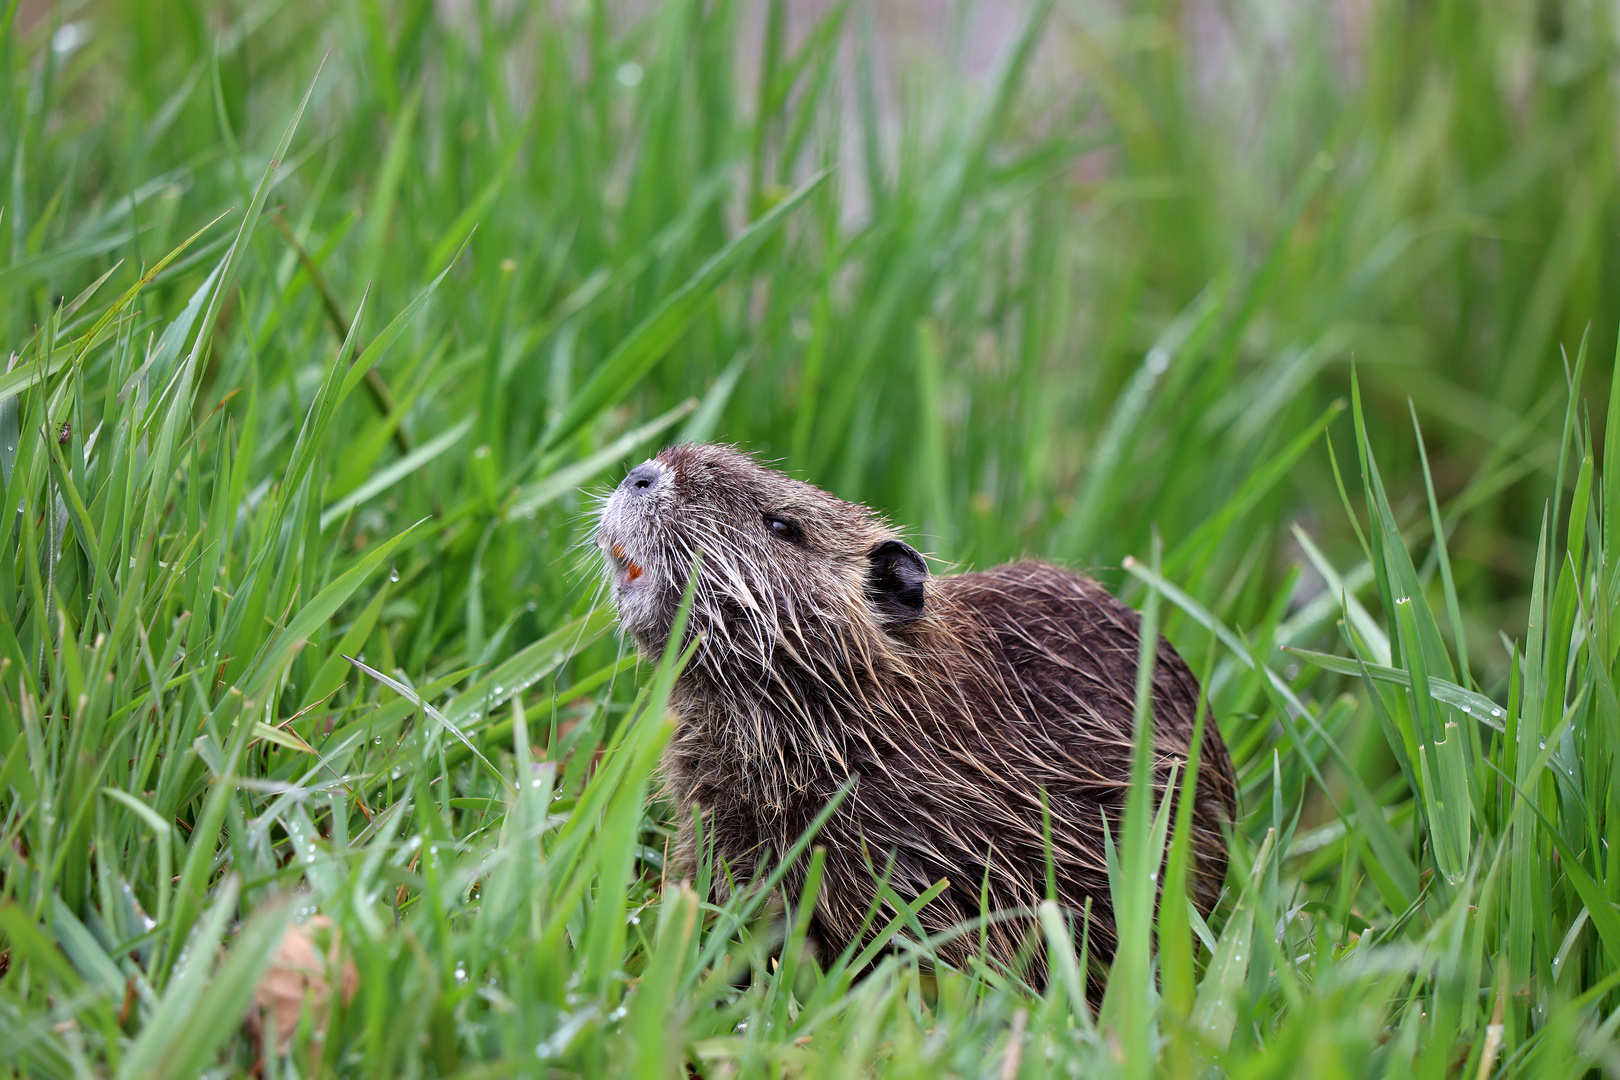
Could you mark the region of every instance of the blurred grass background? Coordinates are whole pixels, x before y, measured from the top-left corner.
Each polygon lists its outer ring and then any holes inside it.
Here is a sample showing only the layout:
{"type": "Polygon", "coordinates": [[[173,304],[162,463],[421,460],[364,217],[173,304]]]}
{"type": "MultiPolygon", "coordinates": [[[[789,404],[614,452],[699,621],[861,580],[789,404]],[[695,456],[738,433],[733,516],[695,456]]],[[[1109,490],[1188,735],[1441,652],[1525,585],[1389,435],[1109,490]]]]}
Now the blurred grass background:
{"type": "MultiPolygon", "coordinates": [[[[121,258],[126,275],[246,196],[270,139],[326,49],[336,50],[313,102],[309,133],[273,207],[313,258],[346,317],[369,287],[373,310],[396,311],[479,228],[416,337],[444,350],[432,378],[446,390],[413,402],[401,426],[433,433],[479,408],[478,433],[501,476],[645,310],[750,218],[823,166],[836,172],[789,228],[621,398],[649,417],[744,367],[713,429],[821,484],[892,511],[946,560],[978,565],[1032,551],[1102,570],[1143,545],[1149,521],[1183,537],[1344,390],[1355,357],[1396,497],[1419,493],[1406,400],[1425,424],[1440,496],[1452,499],[1511,440],[1543,475],[1565,388],[1561,354],[1592,324],[1594,355],[1611,356],[1617,305],[1611,36],[1602,11],[1577,5],[1347,4],[1304,12],[1266,4],[1057,8],[1028,45],[1036,64],[967,84],[953,75],[976,27],[969,15],[940,30],[945,56],[868,71],[860,61],[879,46],[870,11],[663,7],[634,12],[571,8],[557,20],[526,5],[206,5],[153,3],[36,9],[30,31],[7,36],[18,86],[9,107],[7,328],[20,341],[56,296],[72,295],[121,258]],[[1173,324],[1176,331],[1161,373],[1143,360],[1173,324]]],[[[1529,548],[1544,496],[1526,476],[1500,478],[1452,541],[1459,588],[1478,614],[1479,657],[1503,669],[1494,629],[1528,593],[1529,548]]],[[[1275,585],[1287,520],[1310,521],[1332,546],[1348,539],[1322,452],[1310,450],[1210,560],[1215,577],[1275,585]]],[[[316,290],[301,280],[277,322],[254,366],[274,371],[330,333],[316,290]]],[[[499,545],[491,582],[533,584],[555,550],[499,545]]],[[[214,379],[233,387],[250,348],[225,335],[214,379]]],[[[146,308],[176,309],[191,290],[177,272],[147,292],[146,308]]],[[[270,231],[259,244],[287,277],[292,251],[270,231]]],[[[364,475],[375,458],[359,456],[338,483],[364,475]]]]}
{"type": "MultiPolygon", "coordinates": [[[[692,1028],[675,1041],[722,1075],[727,1068],[831,1069],[842,1058],[904,1072],[898,1013],[959,992],[979,1005],[939,1053],[966,1073],[1005,1069],[1006,1025],[1024,999],[992,978],[924,1003],[901,969],[852,991],[840,975],[794,997],[792,979],[730,999],[725,1039],[694,1018],[743,919],[691,927],[691,897],[659,901],[661,807],[641,817],[659,696],[650,670],[631,669],[594,603],[584,488],[615,480],[620,466],[676,437],[727,439],[890,515],[945,566],[983,566],[1027,554],[1092,571],[1145,603],[1159,582],[1171,639],[1199,666],[1214,647],[1211,691],[1222,728],[1245,771],[1239,866],[1258,870],[1272,913],[1319,911],[1310,956],[1334,956],[1368,928],[1433,949],[1451,914],[1488,904],[1433,882],[1441,857],[1418,752],[1442,752],[1424,686],[1429,675],[1476,695],[1445,707],[1547,709],[1546,742],[1614,722],[1603,457],[1620,289],[1614,12],[1599,3],[1153,1],[927,9],[938,16],[909,37],[902,13],[866,4],[115,1],[0,5],[0,306],[10,373],[0,378],[6,505],[18,504],[0,569],[0,989],[16,1031],[0,1058],[22,1073],[253,1057],[229,1010],[247,997],[216,996],[217,1041],[172,1022],[210,979],[245,988],[267,962],[295,887],[312,890],[362,962],[362,996],[294,1070],[453,1072],[514,1047],[553,1046],[551,1069],[669,1066],[616,1008],[627,985],[661,971],[653,945],[619,917],[648,903],[688,951],[664,973],[692,1028]],[[543,834],[538,878],[508,883],[506,923],[479,912],[483,861],[543,834]],[[561,770],[546,774],[568,840],[555,847],[544,808],[507,800],[524,744],[561,770]],[[215,936],[244,916],[238,971],[182,963],[181,948],[205,907],[215,936]],[[1405,672],[1410,702],[1281,647],[1347,651],[1405,672]],[[1437,612],[1403,635],[1395,600],[1420,593],[1437,612]],[[57,940],[74,965],[28,952],[30,926],[57,940]],[[1389,859],[1393,822],[1412,874],[1362,865],[1389,859]],[[423,837],[443,841],[442,864],[420,854],[423,837]]],[[[1211,989],[1212,1015],[1242,1015],[1230,1072],[1327,1068],[1324,1046],[1371,1069],[1448,1075],[1452,1043],[1432,1034],[1450,1016],[1464,1064],[1568,1076],[1570,1046],[1601,1059],[1585,1013],[1617,957],[1545,837],[1511,848],[1513,889],[1556,880],[1552,893],[1470,931],[1473,975],[1371,973],[1311,997],[1279,930],[1271,968],[1258,961],[1211,989]],[[1486,1061],[1492,1001],[1511,1000],[1504,1035],[1486,1061]]],[[[1620,868],[1608,869],[1614,737],[1595,733],[1559,760],[1594,778],[1566,792],[1551,774],[1523,775],[1516,727],[1471,739],[1474,868],[1487,881],[1494,859],[1532,829],[1493,769],[1559,793],[1537,803],[1619,900],[1620,868]]],[[[1055,990],[1029,1030],[1056,1041],[1012,1068],[1116,1067],[1079,1001],[1055,990]]],[[[1245,870],[1198,954],[1238,941],[1245,870]]]]}

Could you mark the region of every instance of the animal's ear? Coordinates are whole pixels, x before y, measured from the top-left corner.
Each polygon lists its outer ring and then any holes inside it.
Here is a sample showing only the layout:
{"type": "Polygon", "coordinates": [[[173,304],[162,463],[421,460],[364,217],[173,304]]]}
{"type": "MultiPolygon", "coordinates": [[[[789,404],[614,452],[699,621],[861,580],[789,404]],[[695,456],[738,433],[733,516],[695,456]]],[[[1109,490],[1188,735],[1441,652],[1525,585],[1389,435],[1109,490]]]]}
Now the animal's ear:
{"type": "Polygon", "coordinates": [[[877,544],[869,553],[869,566],[866,588],[867,595],[882,615],[893,621],[905,622],[921,617],[925,608],[925,583],[929,577],[926,563],[917,551],[899,540],[890,539],[877,544]]]}

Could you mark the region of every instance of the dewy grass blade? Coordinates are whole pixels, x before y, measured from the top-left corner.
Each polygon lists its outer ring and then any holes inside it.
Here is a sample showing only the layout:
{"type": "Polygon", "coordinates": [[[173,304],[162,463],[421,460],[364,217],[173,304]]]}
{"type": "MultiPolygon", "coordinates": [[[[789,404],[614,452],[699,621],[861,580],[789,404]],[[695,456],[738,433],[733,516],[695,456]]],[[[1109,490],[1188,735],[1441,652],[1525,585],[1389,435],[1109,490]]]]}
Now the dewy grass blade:
{"type": "MultiPolygon", "coordinates": [[[[1285,710],[1279,712],[1279,720],[1292,729],[1294,722],[1289,716],[1303,718],[1343,767],[1343,777],[1357,806],[1362,829],[1366,831],[1384,863],[1385,882],[1393,887],[1394,893],[1408,903],[1417,892],[1418,874],[1389,825],[1384,819],[1376,801],[1336,742],[1320,726],[1314,713],[1270,667],[1259,663],[1251,651],[1209,611],[1187,594],[1135,560],[1127,558],[1125,568],[1129,573],[1151,584],[1168,599],[1213,633],[1238,661],[1261,676],[1263,692],[1285,704],[1285,710]]],[[[1306,756],[1303,763],[1330,800],[1334,797],[1314,761],[1306,756]]]]}
{"type": "Polygon", "coordinates": [[[1397,639],[1410,681],[1410,699],[1417,743],[1423,747],[1431,747],[1440,738],[1439,725],[1433,707],[1428,675],[1412,612],[1414,603],[1411,597],[1398,597],[1395,606],[1395,620],[1398,631],[1397,639]]]}
{"type": "Polygon", "coordinates": [[[120,390],[120,397],[126,395],[134,388],[136,380],[150,372],[160,384],[168,380],[170,365],[179,355],[205,305],[213,294],[226,265],[222,262],[218,263],[193,293],[182,312],[166,326],[155,347],[149,349],[147,358],[140,368],[120,390]]]}
{"type": "Polygon", "coordinates": [[[161,1073],[187,1018],[194,1014],[208,987],[208,978],[214,963],[214,952],[221,940],[228,922],[235,911],[240,889],[240,880],[231,875],[224,880],[185,949],[174,954],[171,961],[175,966],[156,1008],[143,1026],[141,1033],[123,1057],[118,1075],[121,1080],[132,1080],[161,1073]]]}
{"type": "Polygon", "coordinates": [[[1467,641],[1447,547],[1446,531],[1442,522],[1425,445],[1415,405],[1409,400],[1408,405],[1421,464],[1433,532],[1432,540],[1440,569],[1447,612],[1452,630],[1453,642],[1458,654],[1458,665],[1463,683],[1471,681],[1467,641]]]}
{"type": "Polygon", "coordinates": [[[661,905],[657,940],[626,1020],[626,1030],[634,1034],[630,1042],[636,1055],[632,1075],[652,1080],[668,1076],[670,1063],[681,1056],[679,1028],[669,1024],[668,1019],[677,1006],[676,999],[680,978],[689,961],[688,953],[698,923],[699,899],[684,882],[667,889],[661,905]]]}
{"type": "Polygon", "coordinates": [[[345,374],[337,400],[346,399],[365,377],[366,373],[379,363],[384,355],[434,294],[458,261],[461,254],[471,242],[470,233],[455,254],[439,273],[410,303],[406,305],[366,347],[345,374]]]}
{"type": "Polygon", "coordinates": [[[613,613],[605,608],[595,608],[582,616],[562,626],[508,658],[487,675],[472,683],[450,703],[447,714],[459,723],[475,724],[488,719],[491,713],[512,698],[523,693],[558,668],[579,651],[599,640],[613,626],[613,613]]]}
{"type": "Polygon", "coordinates": [[[1212,541],[1222,536],[1267,493],[1293,470],[1297,462],[1344,409],[1343,400],[1335,400],[1313,423],[1298,435],[1259,470],[1249,477],[1217,513],[1213,515],[1197,530],[1179,543],[1167,557],[1167,571],[1173,574],[1195,553],[1208,551],[1212,541]]]}
{"type": "Polygon", "coordinates": [[[331,583],[309,602],[278,635],[269,648],[243,678],[242,693],[249,697],[255,696],[279,675],[287,659],[306,642],[395,550],[408,546],[407,542],[421,535],[426,524],[425,520],[369,550],[357,564],[331,583]]]}
{"type": "Polygon", "coordinates": [[[1329,594],[1336,599],[1366,648],[1372,651],[1374,660],[1381,666],[1387,667],[1392,660],[1389,638],[1347,586],[1345,580],[1320,551],[1305,530],[1296,525],[1291,530],[1296,540],[1324,581],[1329,594]]]}
{"type": "Polygon", "coordinates": [[[1543,834],[1560,855],[1560,869],[1583,902],[1610,958],[1620,956],[1620,911],[1582,864],[1580,856],[1560,834],[1557,826],[1537,805],[1534,796],[1509,780],[1519,797],[1519,805],[1529,810],[1541,822],[1543,834]]]}
{"type": "Polygon", "coordinates": [[[1122,463],[1127,444],[1151,402],[1153,391],[1190,340],[1207,332],[1224,299],[1222,293],[1214,286],[1205,289],[1174,319],[1153,344],[1111,410],[1095,450],[1088,461],[1082,490],[1063,528],[1060,543],[1064,549],[1083,553],[1091,542],[1090,535],[1098,523],[1097,510],[1122,463]]]}
{"type": "Polygon", "coordinates": [[[1192,1019],[1193,1028],[1202,1041],[1216,1050],[1225,1049],[1231,1041],[1237,1020],[1239,998],[1249,966],[1253,962],[1251,944],[1254,927],[1254,896],[1260,885],[1260,879],[1275,841],[1275,832],[1269,831],[1255,854],[1251,872],[1246,879],[1234,910],[1228,918],[1200,985],[1192,1019]]]}
{"type": "Polygon", "coordinates": [[[1552,504],[1553,510],[1552,533],[1555,537],[1559,534],[1560,517],[1564,506],[1565,476],[1573,442],[1578,436],[1578,416],[1581,408],[1580,385],[1584,372],[1591,327],[1589,323],[1581,336],[1573,371],[1569,370],[1567,353],[1563,355],[1568,388],[1565,413],[1560,437],[1552,504]]]}
{"type": "Polygon", "coordinates": [[[1358,384],[1352,381],[1352,411],[1355,418],[1358,453],[1362,468],[1364,493],[1371,519],[1370,539],[1386,608],[1392,610],[1402,597],[1409,599],[1414,628],[1413,640],[1405,643],[1405,647],[1422,649],[1424,669],[1455,682],[1451,659],[1445,648],[1427,598],[1390,506],[1378,466],[1367,437],[1358,384]]]}
{"type": "Polygon", "coordinates": [[[476,417],[469,416],[454,427],[381,469],[355,490],[324,509],[320,517],[320,527],[323,531],[354,508],[385,492],[405,478],[420,470],[457,444],[471,429],[476,417]]]}
{"type": "MultiPolygon", "coordinates": [[[[1620,577],[1620,378],[1612,378],[1605,425],[1602,477],[1603,537],[1602,552],[1606,574],[1603,583],[1606,592],[1612,592],[1616,582],[1620,577]]],[[[1615,359],[1612,371],[1620,371],[1620,334],[1617,334],[1615,359]]]]}
{"type": "MultiPolygon", "coordinates": [[[[193,373],[211,339],[216,317],[225,291],[230,288],[242,251],[257,225],[270,189],[273,185],[278,171],[290,148],[295,133],[309,104],[325,64],[324,56],[274,150],[267,168],[254,192],[237,234],[222,263],[219,282],[212,294],[201,322],[201,330],[195,342],[186,366],[187,373],[193,373]]],[[[181,395],[189,407],[191,397],[189,378],[181,384],[187,389],[181,395]]]]}
{"type": "MultiPolygon", "coordinates": [[[[1154,1012],[1153,989],[1148,974],[1151,951],[1151,933],[1164,854],[1162,832],[1156,849],[1153,843],[1155,817],[1167,817],[1170,800],[1167,796],[1156,809],[1153,676],[1157,660],[1160,592],[1151,586],[1141,613],[1140,644],[1137,659],[1130,783],[1120,832],[1119,881],[1114,887],[1118,943],[1102,1012],[1103,1018],[1118,1026],[1123,1044],[1125,1075],[1145,1079],[1153,1069],[1151,1018],[1154,1012]]],[[[1151,556],[1152,582],[1159,580],[1160,545],[1155,534],[1151,556]]]]}
{"type": "Polygon", "coordinates": [[[506,520],[524,519],[590,480],[605,469],[619,462],[628,454],[656,438],[696,408],[698,403],[689,399],[659,417],[625,434],[595,453],[525,485],[516,492],[505,512],[506,520]]]}
{"type": "Polygon", "coordinates": [[[504,774],[489,761],[470,740],[460,727],[418,694],[414,689],[352,657],[344,657],[355,667],[403,698],[412,702],[426,715],[434,720],[472,753],[485,767],[488,772],[506,787],[507,783],[504,774]]]}
{"type": "MultiPolygon", "coordinates": [[[[173,1027],[154,1024],[146,1030],[164,1035],[154,1069],[124,1075],[182,1079],[195,1076],[218,1055],[219,1048],[232,1038],[235,1028],[253,1000],[254,994],[291,920],[294,908],[291,896],[260,905],[235,933],[225,956],[200,993],[195,994],[188,1009],[175,1011],[170,1018],[173,1027]]],[[[212,944],[200,936],[197,945],[212,944]]]]}
{"type": "MultiPolygon", "coordinates": [[[[1444,680],[1430,677],[1427,681],[1429,692],[1435,701],[1457,708],[1465,714],[1499,731],[1505,730],[1505,710],[1492,699],[1444,680]]],[[[1409,673],[1405,670],[1290,646],[1283,646],[1285,651],[1327,671],[1355,677],[1365,672],[1374,679],[1410,690],[1413,684],[1409,673]]]]}
{"type": "MultiPolygon", "coordinates": [[[[1207,696],[1218,643],[1212,636],[1201,675],[1181,789],[1175,798],[1176,819],[1165,861],[1164,887],[1161,893],[1155,928],[1159,950],[1165,1035],[1169,1044],[1166,1056],[1172,1072],[1189,1073],[1194,1063],[1188,1026],[1196,996],[1191,918],[1196,914],[1193,897],[1188,892],[1189,873],[1192,863],[1192,817],[1207,725],[1213,721],[1207,696]]],[[[1172,785],[1166,784],[1165,806],[1170,806],[1172,785]]]]}
{"type": "Polygon", "coordinates": [[[52,915],[58,943],[80,973],[93,985],[98,985],[110,1000],[123,996],[125,977],[108,956],[94,936],[61,900],[58,896],[54,899],[52,915]]]}
{"type": "Polygon", "coordinates": [[[375,277],[379,265],[402,178],[411,157],[412,135],[425,87],[418,83],[407,98],[403,106],[392,119],[390,138],[370,193],[371,197],[363,223],[365,230],[360,253],[361,280],[369,280],[375,277]]]}

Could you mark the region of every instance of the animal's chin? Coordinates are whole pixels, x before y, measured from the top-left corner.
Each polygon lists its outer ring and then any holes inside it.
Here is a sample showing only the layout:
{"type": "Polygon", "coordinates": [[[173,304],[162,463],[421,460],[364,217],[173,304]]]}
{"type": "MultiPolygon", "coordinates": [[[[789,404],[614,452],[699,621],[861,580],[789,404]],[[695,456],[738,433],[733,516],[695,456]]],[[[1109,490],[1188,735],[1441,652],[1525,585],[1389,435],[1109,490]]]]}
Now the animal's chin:
{"type": "Polygon", "coordinates": [[[612,596],[621,628],[632,638],[643,653],[654,657],[661,652],[670,630],[673,614],[667,602],[667,590],[660,588],[657,577],[635,561],[609,550],[609,573],[612,585],[612,596]]]}
{"type": "Polygon", "coordinates": [[[648,605],[643,606],[627,601],[633,599],[621,596],[618,604],[620,624],[623,630],[634,642],[638,650],[647,660],[656,662],[662,654],[668,641],[670,629],[669,623],[648,605]]]}

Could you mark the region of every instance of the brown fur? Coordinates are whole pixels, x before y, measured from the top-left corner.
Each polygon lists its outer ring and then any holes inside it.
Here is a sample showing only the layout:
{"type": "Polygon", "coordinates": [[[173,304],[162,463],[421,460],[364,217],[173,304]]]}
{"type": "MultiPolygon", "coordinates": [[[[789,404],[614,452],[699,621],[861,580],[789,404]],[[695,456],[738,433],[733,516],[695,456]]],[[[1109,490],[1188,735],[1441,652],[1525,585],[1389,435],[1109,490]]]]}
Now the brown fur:
{"type": "MultiPolygon", "coordinates": [[[[919,916],[931,936],[979,916],[985,885],[991,911],[1031,910],[1046,891],[1041,793],[1048,795],[1058,899],[1076,913],[1090,903],[1092,953],[1108,960],[1115,940],[1103,845],[1104,819],[1117,828],[1128,783],[1140,617],[1093,581],[1039,561],[926,580],[922,562],[875,513],[781,474],[728,447],[674,446],[631,474],[604,506],[597,540],[607,557],[622,623],[647,655],[662,651],[695,557],[700,565],[690,624],[702,644],[676,685],[672,705],[680,720],[664,762],[670,793],[682,810],[699,807],[716,854],[740,883],[792,845],[848,777],[857,785],[820,833],[827,864],[813,924],[824,947],[840,951],[855,938],[875,891],[873,872],[892,864],[890,883],[908,901],[943,878],[950,884],[919,916]],[[788,523],[791,536],[773,532],[772,518],[788,523]]],[[[1231,762],[1213,722],[1206,723],[1193,817],[1193,896],[1204,914],[1214,905],[1227,868],[1223,828],[1234,816],[1236,786],[1231,762]]],[[[1153,678],[1155,781],[1161,792],[1173,766],[1187,761],[1198,683],[1176,652],[1160,638],[1153,678]]],[[[1011,964],[1030,925],[1022,918],[992,923],[987,934],[991,957],[1011,964]]],[[[977,931],[941,947],[941,958],[960,965],[980,948],[977,931]]],[[[677,857],[688,866],[694,856],[688,828],[677,857]]],[[[802,865],[787,875],[790,895],[802,884],[802,865]]],[[[1044,976],[1038,948],[1033,977],[1044,976]]]]}

